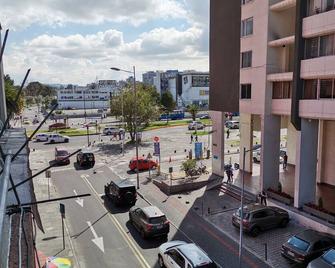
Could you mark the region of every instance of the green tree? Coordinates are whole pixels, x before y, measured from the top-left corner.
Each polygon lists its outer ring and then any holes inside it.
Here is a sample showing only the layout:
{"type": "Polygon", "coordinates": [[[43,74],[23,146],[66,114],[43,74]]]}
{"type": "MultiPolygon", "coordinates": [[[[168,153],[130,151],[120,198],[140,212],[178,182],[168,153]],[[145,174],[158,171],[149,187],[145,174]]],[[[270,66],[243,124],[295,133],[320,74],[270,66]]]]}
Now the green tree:
{"type": "Polygon", "coordinates": [[[176,105],[176,104],[170,91],[167,91],[163,93],[161,97],[161,103],[164,108],[167,112],[169,112],[173,111],[176,105]]]}
{"type": "MultiPolygon", "coordinates": [[[[111,99],[111,111],[112,115],[117,116],[122,116],[122,102],[123,104],[123,111],[124,121],[126,124],[126,131],[130,132],[131,141],[134,142],[135,140],[135,95],[132,86],[129,85],[125,88],[119,93],[121,94],[111,99]]],[[[143,126],[147,125],[150,121],[158,117],[159,112],[159,108],[153,96],[149,90],[143,84],[139,83],[135,86],[137,86],[137,96],[136,100],[137,104],[136,108],[137,112],[136,122],[137,126],[137,130],[140,130],[143,126]]]]}
{"type": "Polygon", "coordinates": [[[21,94],[17,102],[15,102],[16,97],[19,89],[20,88],[14,85],[14,80],[11,79],[9,75],[5,75],[4,80],[5,84],[5,88],[6,102],[8,116],[10,114],[21,114],[24,108],[24,98],[21,94]]]}
{"type": "Polygon", "coordinates": [[[28,96],[36,97],[37,96],[47,97],[56,96],[56,90],[50,87],[39,82],[35,81],[36,82],[30,82],[25,89],[25,95],[28,96]]]}
{"type": "Polygon", "coordinates": [[[199,110],[199,107],[195,104],[191,104],[188,108],[187,110],[190,114],[191,112],[191,115],[194,122],[196,120],[196,116],[199,110]]]}

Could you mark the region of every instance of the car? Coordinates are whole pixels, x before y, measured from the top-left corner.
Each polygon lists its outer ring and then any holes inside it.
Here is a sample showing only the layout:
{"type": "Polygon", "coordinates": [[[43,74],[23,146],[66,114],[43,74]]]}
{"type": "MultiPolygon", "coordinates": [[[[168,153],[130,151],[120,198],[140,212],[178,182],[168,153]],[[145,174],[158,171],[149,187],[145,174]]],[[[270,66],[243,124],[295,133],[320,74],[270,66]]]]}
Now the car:
{"type": "Polygon", "coordinates": [[[210,119],[210,116],[208,115],[204,115],[199,118],[201,119],[210,119]]]}
{"type": "Polygon", "coordinates": [[[67,128],[67,125],[65,123],[57,122],[59,123],[55,123],[48,126],[50,132],[51,131],[58,129],[63,129],[67,128]]]}
{"type": "Polygon", "coordinates": [[[96,121],[90,121],[92,122],[85,123],[84,122],[83,127],[94,127],[98,125],[96,121]]]}
{"type": "Polygon", "coordinates": [[[239,129],[239,121],[234,121],[230,120],[232,121],[227,121],[225,122],[225,126],[230,129],[239,129]]]}
{"type": "Polygon", "coordinates": [[[125,132],[126,131],[122,128],[110,127],[105,127],[103,131],[103,134],[108,135],[115,135],[124,134],[125,132]]]}
{"type": "Polygon", "coordinates": [[[204,129],[205,125],[201,122],[197,121],[193,121],[192,123],[189,123],[188,128],[188,130],[195,130],[204,129]]]}
{"type": "Polygon", "coordinates": [[[335,266],[335,248],[331,248],[318,258],[312,261],[308,264],[307,268],[334,268],[335,266]]]}
{"type": "MultiPolygon", "coordinates": [[[[286,227],[290,220],[288,212],[280,208],[272,206],[265,206],[257,203],[255,204],[251,204],[244,206],[243,211],[243,219],[242,223],[243,231],[248,233],[253,236],[257,236],[260,232],[265,230],[280,227],[286,227]]],[[[232,215],[232,223],[234,227],[240,228],[240,221],[241,207],[232,215]]]]}
{"type": "Polygon", "coordinates": [[[68,151],[65,148],[57,147],[55,149],[55,161],[56,161],[60,164],[70,164],[70,159],[67,157],[70,155],[68,151]]]}
{"type": "MultiPolygon", "coordinates": [[[[153,161],[154,160],[143,158],[145,157],[138,157],[138,167],[139,171],[142,170],[146,170],[153,169],[157,167],[157,162],[153,161]]],[[[135,157],[131,159],[129,163],[129,168],[131,171],[135,171],[137,168],[137,164],[136,157],[135,157]]]]}
{"type": "Polygon", "coordinates": [[[113,181],[113,179],[111,182],[104,186],[105,196],[105,197],[113,202],[117,205],[121,205],[134,206],[137,200],[137,196],[136,187],[132,184],[127,181],[129,180],[117,180],[113,181]]]}
{"type": "MultiPolygon", "coordinates": [[[[258,149],[254,150],[253,153],[253,162],[255,163],[259,163],[261,160],[261,152],[259,147],[258,149]]],[[[284,148],[282,149],[280,149],[279,156],[279,163],[282,163],[283,162],[283,158],[286,153],[286,149],[284,148]]]]}
{"type": "Polygon", "coordinates": [[[63,136],[59,134],[55,133],[49,135],[48,140],[51,143],[61,143],[63,142],[68,143],[70,139],[68,136],[63,136]]]}
{"type": "Polygon", "coordinates": [[[169,222],[164,214],[160,209],[155,206],[151,206],[140,208],[135,206],[129,209],[129,220],[140,233],[142,238],[147,239],[145,238],[160,236],[167,236],[169,232],[170,228],[169,222]]]}
{"type": "Polygon", "coordinates": [[[282,245],[281,252],[282,256],[289,259],[294,262],[302,264],[307,264],[312,260],[319,257],[327,250],[335,246],[335,238],[329,234],[316,231],[312,229],[307,229],[302,232],[297,234],[290,237],[287,242],[282,245]]]}
{"type": "Polygon", "coordinates": [[[216,268],[219,266],[199,247],[193,243],[188,243],[181,241],[176,240],[164,243],[159,247],[158,262],[160,267],[175,268],[185,267],[190,268],[216,268]]]}
{"type": "Polygon", "coordinates": [[[28,119],[24,119],[23,122],[23,124],[28,125],[32,123],[28,120],[28,119]]]}
{"type": "Polygon", "coordinates": [[[49,134],[44,133],[40,133],[36,135],[35,138],[36,142],[44,142],[48,141],[49,135],[49,134]]]}
{"type": "Polygon", "coordinates": [[[94,152],[83,150],[79,152],[76,157],[77,161],[77,164],[80,166],[86,166],[93,167],[95,164],[95,157],[93,153],[94,152]]]}

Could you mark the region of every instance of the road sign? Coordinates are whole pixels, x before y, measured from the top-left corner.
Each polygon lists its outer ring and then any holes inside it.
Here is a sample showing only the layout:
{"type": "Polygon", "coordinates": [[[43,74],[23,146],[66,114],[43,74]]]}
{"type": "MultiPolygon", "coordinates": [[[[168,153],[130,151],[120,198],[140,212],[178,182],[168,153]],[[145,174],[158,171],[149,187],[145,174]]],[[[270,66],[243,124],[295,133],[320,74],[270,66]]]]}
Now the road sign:
{"type": "Polygon", "coordinates": [[[160,143],[159,142],[155,142],[154,145],[154,154],[155,156],[159,156],[160,154],[160,143]]]}
{"type": "Polygon", "coordinates": [[[196,142],[195,145],[195,157],[196,159],[200,159],[202,155],[202,143],[200,142],[196,142]]]}
{"type": "Polygon", "coordinates": [[[154,139],[155,142],[159,142],[160,140],[161,139],[157,136],[155,136],[154,139]]]}
{"type": "Polygon", "coordinates": [[[147,159],[152,159],[152,155],[149,153],[148,152],[147,159]]]}

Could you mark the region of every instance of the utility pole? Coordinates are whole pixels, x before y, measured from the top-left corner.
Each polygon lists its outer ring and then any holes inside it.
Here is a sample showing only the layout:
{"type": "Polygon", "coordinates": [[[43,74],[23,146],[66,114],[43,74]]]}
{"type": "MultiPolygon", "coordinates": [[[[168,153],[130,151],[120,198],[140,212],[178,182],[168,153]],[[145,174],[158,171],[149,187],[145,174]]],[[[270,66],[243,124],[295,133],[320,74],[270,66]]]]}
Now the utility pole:
{"type": "Polygon", "coordinates": [[[133,66],[133,85],[134,89],[135,105],[135,109],[134,113],[135,121],[134,128],[135,126],[135,133],[136,151],[136,161],[137,183],[137,189],[139,189],[140,188],[139,183],[139,173],[138,148],[138,141],[137,124],[137,98],[136,81],[135,70],[135,66],[133,66]]]}

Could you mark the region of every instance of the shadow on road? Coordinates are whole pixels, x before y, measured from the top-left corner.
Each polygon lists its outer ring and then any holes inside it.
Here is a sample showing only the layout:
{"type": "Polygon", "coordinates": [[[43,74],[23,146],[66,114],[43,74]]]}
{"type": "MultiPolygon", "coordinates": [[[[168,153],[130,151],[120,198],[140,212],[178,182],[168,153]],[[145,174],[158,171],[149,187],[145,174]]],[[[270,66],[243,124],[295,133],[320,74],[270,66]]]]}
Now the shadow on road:
{"type": "MultiPolygon", "coordinates": [[[[79,237],[88,230],[90,230],[90,226],[88,226],[80,232],[76,234],[71,236],[71,238],[75,239],[79,237]]],[[[107,215],[108,215],[108,212],[105,213],[96,220],[93,222],[92,222],[91,226],[93,226],[107,215]]]]}
{"type": "Polygon", "coordinates": [[[80,166],[77,162],[74,162],[73,165],[76,171],[77,170],[86,170],[91,169],[95,166],[91,167],[93,166],[86,166],[88,165],[84,166],[80,166]]]}

